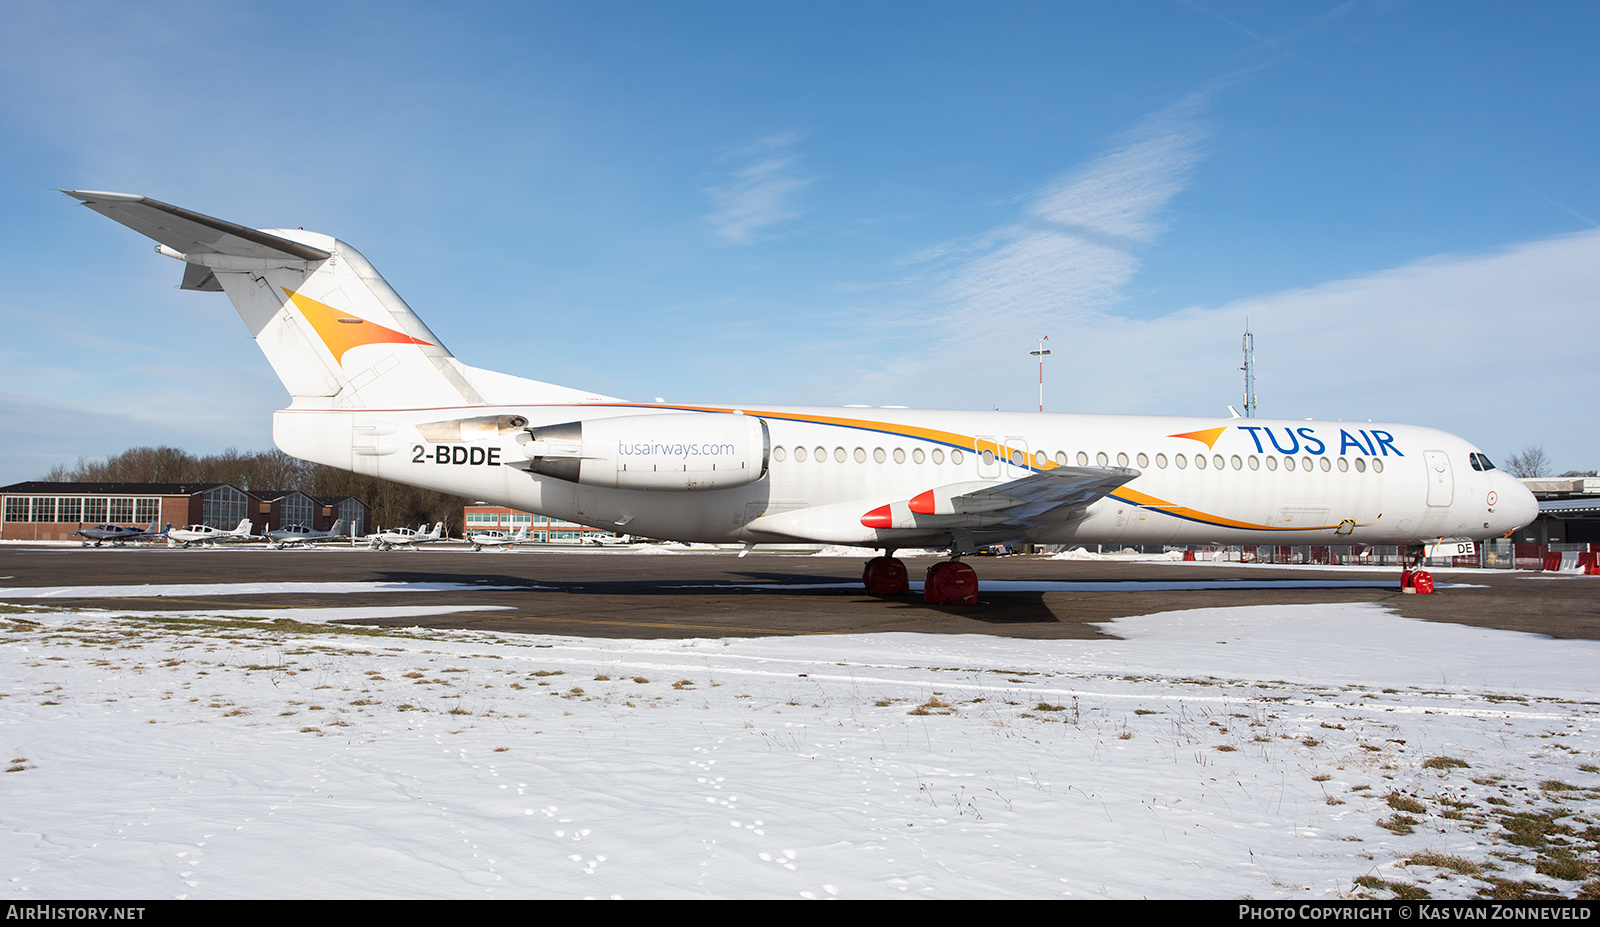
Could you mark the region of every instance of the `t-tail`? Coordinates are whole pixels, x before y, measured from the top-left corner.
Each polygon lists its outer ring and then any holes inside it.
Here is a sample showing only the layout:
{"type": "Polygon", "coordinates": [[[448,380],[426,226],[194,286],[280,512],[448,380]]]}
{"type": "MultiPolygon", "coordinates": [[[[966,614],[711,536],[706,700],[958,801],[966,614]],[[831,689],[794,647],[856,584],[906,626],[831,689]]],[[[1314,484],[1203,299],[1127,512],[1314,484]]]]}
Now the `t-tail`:
{"type": "Polygon", "coordinates": [[[299,229],[253,229],[137,195],[96,191],[62,191],[83,201],[84,205],[159,242],[156,251],[185,263],[181,289],[225,292],[289,393],[293,410],[334,410],[448,408],[510,404],[562,404],[611,398],[467,366],[458,361],[358,250],[332,237],[299,229]]]}

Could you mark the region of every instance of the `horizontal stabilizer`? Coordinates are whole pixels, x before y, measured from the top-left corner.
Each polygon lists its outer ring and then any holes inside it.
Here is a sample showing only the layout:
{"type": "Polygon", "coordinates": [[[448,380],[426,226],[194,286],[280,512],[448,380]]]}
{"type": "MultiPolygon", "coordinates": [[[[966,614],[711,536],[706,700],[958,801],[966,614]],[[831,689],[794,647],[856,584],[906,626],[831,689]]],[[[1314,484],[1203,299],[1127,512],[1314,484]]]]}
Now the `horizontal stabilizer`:
{"type": "MultiPolygon", "coordinates": [[[[143,196],[110,192],[62,190],[67,194],[83,201],[84,205],[180,253],[189,254],[213,253],[245,258],[290,260],[315,262],[328,259],[329,252],[281,237],[198,213],[143,196]]],[[[209,289],[199,279],[193,287],[186,276],[185,289],[209,289]]]]}

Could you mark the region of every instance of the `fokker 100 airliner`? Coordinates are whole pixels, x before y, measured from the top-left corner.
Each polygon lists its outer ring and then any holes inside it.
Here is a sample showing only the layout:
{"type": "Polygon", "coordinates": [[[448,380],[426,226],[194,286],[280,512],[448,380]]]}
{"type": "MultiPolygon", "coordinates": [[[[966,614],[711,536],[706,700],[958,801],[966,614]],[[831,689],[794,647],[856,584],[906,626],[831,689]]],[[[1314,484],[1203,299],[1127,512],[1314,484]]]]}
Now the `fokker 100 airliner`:
{"type": "Polygon", "coordinates": [[[1410,425],[1310,421],[634,402],[467,366],[457,359],[356,249],[330,236],[297,229],[255,230],[133,194],[65,190],[89,208],[156,240],[158,252],[185,263],[182,289],[226,292],[292,398],[274,417],[274,442],[300,459],[639,536],[708,543],[826,543],[882,550],[863,572],[868,592],[891,595],[909,590],[897,549],[947,546],[952,557],[928,570],[929,601],[975,602],[977,578],[960,557],[995,543],[1246,544],[1399,544],[1411,549],[1442,538],[1483,540],[1531,522],[1538,508],[1530,492],[1463,438],[1410,425]]]}

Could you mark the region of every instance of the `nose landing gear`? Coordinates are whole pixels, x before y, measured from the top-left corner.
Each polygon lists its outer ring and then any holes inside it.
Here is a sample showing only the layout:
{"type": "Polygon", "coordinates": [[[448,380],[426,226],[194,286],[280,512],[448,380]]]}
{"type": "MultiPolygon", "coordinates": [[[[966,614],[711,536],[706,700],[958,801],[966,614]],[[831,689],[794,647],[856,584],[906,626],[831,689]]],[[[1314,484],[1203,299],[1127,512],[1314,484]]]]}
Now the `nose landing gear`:
{"type": "Polygon", "coordinates": [[[1434,592],[1434,582],[1430,572],[1420,569],[1426,554],[1426,546],[1412,546],[1401,547],[1402,574],[1401,579],[1401,593],[1430,594],[1434,592]]]}

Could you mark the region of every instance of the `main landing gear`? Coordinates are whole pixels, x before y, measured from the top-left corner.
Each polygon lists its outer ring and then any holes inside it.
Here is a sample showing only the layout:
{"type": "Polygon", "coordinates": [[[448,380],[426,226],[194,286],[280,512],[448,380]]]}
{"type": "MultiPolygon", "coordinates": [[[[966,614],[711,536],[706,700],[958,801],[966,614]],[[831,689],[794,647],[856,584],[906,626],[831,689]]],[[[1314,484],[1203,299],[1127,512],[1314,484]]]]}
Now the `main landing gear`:
{"type": "MultiPolygon", "coordinates": [[[[929,567],[925,578],[923,600],[925,604],[944,605],[977,605],[978,581],[975,571],[965,563],[961,562],[957,553],[951,560],[936,563],[929,567]]],[[[907,568],[902,561],[894,557],[892,548],[886,555],[873,558],[866,563],[863,573],[863,582],[868,594],[881,597],[910,594],[907,568]]]]}
{"type": "Polygon", "coordinates": [[[863,574],[863,582],[868,594],[875,596],[888,596],[908,594],[910,592],[907,568],[901,560],[892,556],[892,549],[887,556],[874,557],[866,562],[863,574]]]}

